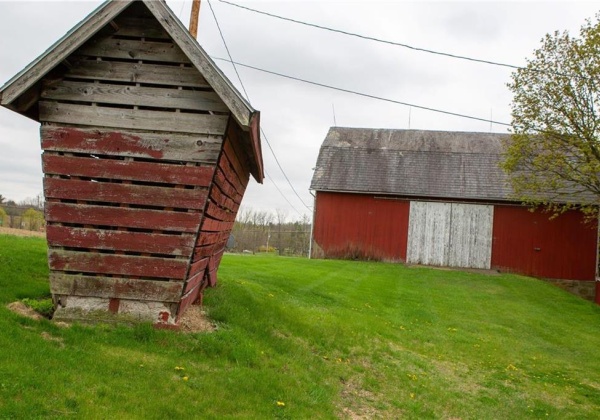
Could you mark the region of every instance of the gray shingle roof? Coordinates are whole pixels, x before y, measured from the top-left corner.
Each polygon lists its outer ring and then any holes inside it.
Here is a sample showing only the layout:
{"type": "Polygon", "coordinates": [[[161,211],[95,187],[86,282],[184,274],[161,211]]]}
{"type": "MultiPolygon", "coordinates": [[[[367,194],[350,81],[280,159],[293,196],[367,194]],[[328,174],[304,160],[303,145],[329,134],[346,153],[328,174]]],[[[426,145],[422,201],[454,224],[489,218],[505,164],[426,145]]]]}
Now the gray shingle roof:
{"type": "Polygon", "coordinates": [[[384,194],[404,196],[503,201],[510,201],[511,190],[507,182],[507,177],[499,166],[502,155],[502,141],[509,138],[507,134],[410,130],[348,128],[332,127],[321,147],[310,189],[321,191],[335,191],[384,194]]]}

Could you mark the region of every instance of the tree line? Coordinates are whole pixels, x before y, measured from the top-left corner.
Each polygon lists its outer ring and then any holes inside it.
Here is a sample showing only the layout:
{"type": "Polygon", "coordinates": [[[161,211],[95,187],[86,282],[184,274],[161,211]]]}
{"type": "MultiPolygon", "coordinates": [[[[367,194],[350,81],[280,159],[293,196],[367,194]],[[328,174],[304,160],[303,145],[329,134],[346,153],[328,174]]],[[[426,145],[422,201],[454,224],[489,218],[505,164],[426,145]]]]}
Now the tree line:
{"type": "Polygon", "coordinates": [[[274,212],[262,211],[242,207],[239,211],[234,225],[228,247],[232,252],[271,252],[279,255],[298,256],[308,256],[311,228],[310,218],[305,215],[301,219],[293,221],[288,220],[287,215],[284,211],[278,209],[274,212]]]}
{"type": "Polygon", "coordinates": [[[27,198],[18,202],[7,198],[0,194],[0,227],[5,227],[35,231],[41,230],[45,227],[44,214],[44,199],[41,193],[32,198],[27,198]]]}

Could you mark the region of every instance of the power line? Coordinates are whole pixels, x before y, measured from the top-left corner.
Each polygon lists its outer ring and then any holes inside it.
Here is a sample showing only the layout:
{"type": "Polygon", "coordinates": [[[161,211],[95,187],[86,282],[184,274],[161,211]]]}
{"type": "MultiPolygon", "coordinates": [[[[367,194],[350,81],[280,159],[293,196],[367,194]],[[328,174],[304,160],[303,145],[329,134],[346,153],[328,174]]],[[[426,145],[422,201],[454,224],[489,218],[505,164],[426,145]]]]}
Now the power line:
{"type": "MultiPolygon", "coordinates": [[[[228,55],[233,64],[233,60],[222,31],[219,24],[211,3],[210,0],[208,0],[208,4],[214,19],[222,40],[228,55]]],[[[233,67],[242,88],[244,92],[246,99],[250,102],[249,96],[247,92],[239,74],[237,68],[234,63],[233,67]]]]}
{"type": "Polygon", "coordinates": [[[277,164],[288,183],[297,197],[304,206],[310,211],[312,211],[312,208],[305,204],[305,203],[299,195],[293,186],[282,167],[275,153],[270,144],[264,131],[261,126],[261,133],[273,155],[277,164]]]}
{"type": "Polygon", "coordinates": [[[409,49],[416,51],[458,59],[474,62],[531,72],[555,74],[560,76],[569,77],[574,77],[565,73],[541,70],[488,60],[481,59],[449,53],[413,46],[411,45],[360,34],[338,29],[328,27],[283,16],[255,9],[224,0],[218,0],[219,2],[242,9],[255,13],[282,20],[327,31],[354,37],[366,40],[409,49]]]}
{"type": "MultiPolygon", "coordinates": [[[[239,62],[233,63],[234,64],[239,66],[266,73],[289,79],[321,87],[343,92],[378,100],[416,108],[458,117],[485,122],[490,122],[494,124],[506,126],[510,127],[512,125],[507,123],[493,120],[486,118],[477,117],[439,109],[418,105],[383,97],[351,90],[308,80],[293,76],[288,75],[273,71],[260,68],[239,62]]],[[[210,57],[216,60],[225,61],[230,61],[219,57],[210,57]]]]}
{"type": "MultiPolygon", "coordinates": [[[[244,92],[244,93],[249,103],[251,101],[242,81],[236,66],[236,62],[233,61],[232,57],[219,24],[215,13],[212,7],[210,0],[207,0],[222,40],[230,60],[223,60],[228,61],[232,64],[238,79],[244,92]]],[[[304,206],[311,212],[311,208],[306,205],[302,199],[293,186],[291,182],[282,167],[262,127],[260,129],[263,137],[265,140],[279,168],[290,186],[297,197],[304,206]]],[[[300,213],[296,208],[292,206],[296,212],[300,213]]],[[[286,201],[291,205],[291,204],[286,197],[286,201]]],[[[277,186],[276,186],[279,192],[283,195],[277,186]]],[[[276,185],[273,179],[270,180],[276,185]]]]}
{"type": "MultiPolygon", "coordinates": [[[[236,63],[234,62],[224,37],[216,15],[210,2],[210,0],[208,0],[208,4],[212,13],[213,17],[221,35],[221,40],[222,40],[226,50],[229,57],[229,61],[232,65],[239,80],[247,100],[250,102],[250,97],[249,97],[241,77],[237,70],[236,63]]],[[[264,131],[261,126],[260,131],[273,155],[281,172],[292,189],[304,207],[306,207],[311,212],[311,208],[306,205],[292,184],[290,180],[283,169],[275,152],[271,146],[271,144],[264,131]]],[[[292,206],[296,212],[300,213],[296,208],[292,206]]],[[[275,182],[271,179],[271,180],[275,186],[275,182]]],[[[291,205],[287,199],[286,197],[286,201],[291,205]]],[[[281,189],[280,191],[278,187],[279,192],[281,193],[281,189]]]]}
{"type": "Polygon", "coordinates": [[[267,178],[268,179],[272,182],[275,187],[280,194],[291,207],[301,216],[303,216],[301,212],[291,203],[279,188],[272,178],[269,175],[265,168],[265,174],[267,178]]]}

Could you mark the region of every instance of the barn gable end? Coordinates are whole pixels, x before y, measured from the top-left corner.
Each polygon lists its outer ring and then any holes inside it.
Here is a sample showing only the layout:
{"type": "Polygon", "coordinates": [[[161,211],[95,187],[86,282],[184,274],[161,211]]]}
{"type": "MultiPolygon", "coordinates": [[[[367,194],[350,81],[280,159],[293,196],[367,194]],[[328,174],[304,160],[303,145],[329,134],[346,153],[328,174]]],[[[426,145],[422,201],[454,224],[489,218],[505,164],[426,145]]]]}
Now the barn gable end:
{"type": "Polygon", "coordinates": [[[165,325],[174,325],[189,304],[198,299],[204,288],[215,284],[217,268],[251,173],[259,183],[263,178],[259,131],[259,114],[240,95],[162,1],[116,1],[105,3],[44,54],[5,85],[1,91],[1,104],[41,123],[41,137],[51,288],[58,309],[54,318],[87,321],[92,313],[114,313],[131,320],[148,320],[165,325]]]}

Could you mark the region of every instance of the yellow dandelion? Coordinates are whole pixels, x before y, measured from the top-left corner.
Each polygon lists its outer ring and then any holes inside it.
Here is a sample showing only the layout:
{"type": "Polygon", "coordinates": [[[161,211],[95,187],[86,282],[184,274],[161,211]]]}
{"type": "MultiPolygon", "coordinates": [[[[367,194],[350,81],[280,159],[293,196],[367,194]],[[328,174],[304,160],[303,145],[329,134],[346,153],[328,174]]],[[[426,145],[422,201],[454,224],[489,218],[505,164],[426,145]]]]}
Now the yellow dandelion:
{"type": "Polygon", "coordinates": [[[277,401],[277,406],[281,407],[285,406],[285,403],[281,401],[277,401]]]}
{"type": "Polygon", "coordinates": [[[415,394],[414,393],[410,393],[410,398],[413,399],[415,398],[415,394]]]}
{"type": "Polygon", "coordinates": [[[184,380],[182,381],[188,381],[189,377],[188,379],[188,376],[184,376],[182,379],[184,380]]]}

